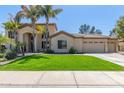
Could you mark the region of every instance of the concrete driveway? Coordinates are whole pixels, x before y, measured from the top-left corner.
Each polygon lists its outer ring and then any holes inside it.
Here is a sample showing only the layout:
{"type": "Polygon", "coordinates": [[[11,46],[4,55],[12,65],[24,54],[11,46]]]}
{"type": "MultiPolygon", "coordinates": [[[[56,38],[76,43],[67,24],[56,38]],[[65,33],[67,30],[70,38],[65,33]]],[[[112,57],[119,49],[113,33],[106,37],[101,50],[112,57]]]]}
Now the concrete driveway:
{"type": "Polygon", "coordinates": [[[93,54],[84,54],[86,55],[90,55],[101,58],[105,60],[107,60],[120,65],[124,66],[124,54],[120,53],[102,53],[98,54],[100,53],[96,54],[95,53],[93,54]]]}
{"type": "Polygon", "coordinates": [[[101,87],[113,87],[124,88],[124,72],[117,72],[109,71],[111,72],[105,71],[0,71],[0,87],[27,87],[44,88],[77,88],[94,87],[98,88],[101,87]]]}

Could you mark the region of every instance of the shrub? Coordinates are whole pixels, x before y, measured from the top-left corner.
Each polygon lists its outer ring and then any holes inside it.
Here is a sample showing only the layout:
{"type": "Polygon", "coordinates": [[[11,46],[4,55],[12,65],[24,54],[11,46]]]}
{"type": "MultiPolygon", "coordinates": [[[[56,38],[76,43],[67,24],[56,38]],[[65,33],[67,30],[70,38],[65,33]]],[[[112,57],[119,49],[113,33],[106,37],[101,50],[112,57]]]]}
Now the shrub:
{"type": "Polygon", "coordinates": [[[73,54],[77,53],[77,50],[75,48],[71,47],[69,50],[70,55],[71,54],[73,54]]]}
{"type": "Polygon", "coordinates": [[[8,50],[5,55],[5,58],[8,60],[13,59],[17,57],[17,55],[16,51],[12,50],[8,50]]]}
{"type": "Polygon", "coordinates": [[[7,60],[4,58],[0,58],[0,62],[3,62],[7,60]]]}
{"type": "Polygon", "coordinates": [[[0,58],[3,58],[4,54],[2,53],[0,53],[0,58]]]}
{"type": "Polygon", "coordinates": [[[50,54],[54,53],[54,51],[50,49],[49,48],[46,52],[46,53],[50,53],[50,54]]]}

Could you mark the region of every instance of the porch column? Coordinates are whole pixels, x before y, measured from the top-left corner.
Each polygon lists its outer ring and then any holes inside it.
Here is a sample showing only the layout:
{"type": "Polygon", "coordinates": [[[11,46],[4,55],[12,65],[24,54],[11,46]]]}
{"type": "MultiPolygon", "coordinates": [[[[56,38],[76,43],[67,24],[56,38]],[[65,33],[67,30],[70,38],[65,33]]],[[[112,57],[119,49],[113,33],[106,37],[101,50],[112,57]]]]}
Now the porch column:
{"type": "Polygon", "coordinates": [[[105,51],[107,54],[108,50],[108,40],[105,40],[105,51]]]}

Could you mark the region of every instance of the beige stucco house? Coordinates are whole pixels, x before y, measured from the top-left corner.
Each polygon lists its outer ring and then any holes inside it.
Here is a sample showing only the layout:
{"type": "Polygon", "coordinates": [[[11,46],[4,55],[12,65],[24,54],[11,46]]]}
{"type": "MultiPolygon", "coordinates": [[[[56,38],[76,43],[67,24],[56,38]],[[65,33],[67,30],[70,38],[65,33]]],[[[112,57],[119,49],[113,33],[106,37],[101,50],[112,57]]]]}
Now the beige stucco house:
{"type": "MultiPolygon", "coordinates": [[[[99,53],[116,52],[124,50],[124,43],[119,41],[118,40],[117,38],[108,36],[100,35],[91,35],[77,34],[73,34],[62,31],[57,31],[57,27],[55,23],[50,23],[49,26],[49,41],[47,45],[50,49],[57,53],[67,53],[71,47],[77,49],[78,53],[99,53]]],[[[31,25],[29,24],[23,24],[23,28],[18,30],[17,33],[18,37],[18,41],[25,43],[25,51],[27,52],[31,52],[32,50],[33,45],[32,44],[32,30],[33,30],[31,25]]],[[[39,28],[40,28],[41,31],[45,26],[45,24],[36,24],[36,30],[35,47],[35,51],[43,51],[45,47],[44,46],[45,42],[45,38],[42,37],[44,37],[42,33],[42,30],[40,33],[39,28]]],[[[10,34],[6,32],[6,35],[10,34]]]]}

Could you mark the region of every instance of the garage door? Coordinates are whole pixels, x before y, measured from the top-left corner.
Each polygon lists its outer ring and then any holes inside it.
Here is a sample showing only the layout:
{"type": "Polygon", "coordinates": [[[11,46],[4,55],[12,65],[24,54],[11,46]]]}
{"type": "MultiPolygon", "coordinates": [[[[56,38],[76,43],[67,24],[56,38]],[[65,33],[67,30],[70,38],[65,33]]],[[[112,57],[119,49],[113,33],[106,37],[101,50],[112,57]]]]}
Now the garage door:
{"type": "Polygon", "coordinates": [[[83,52],[88,53],[100,53],[105,52],[104,43],[105,42],[84,42],[83,45],[83,52]]]}
{"type": "Polygon", "coordinates": [[[116,44],[114,43],[110,43],[108,44],[109,48],[108,46],[108,52],[116,52],[116,44]]]}

